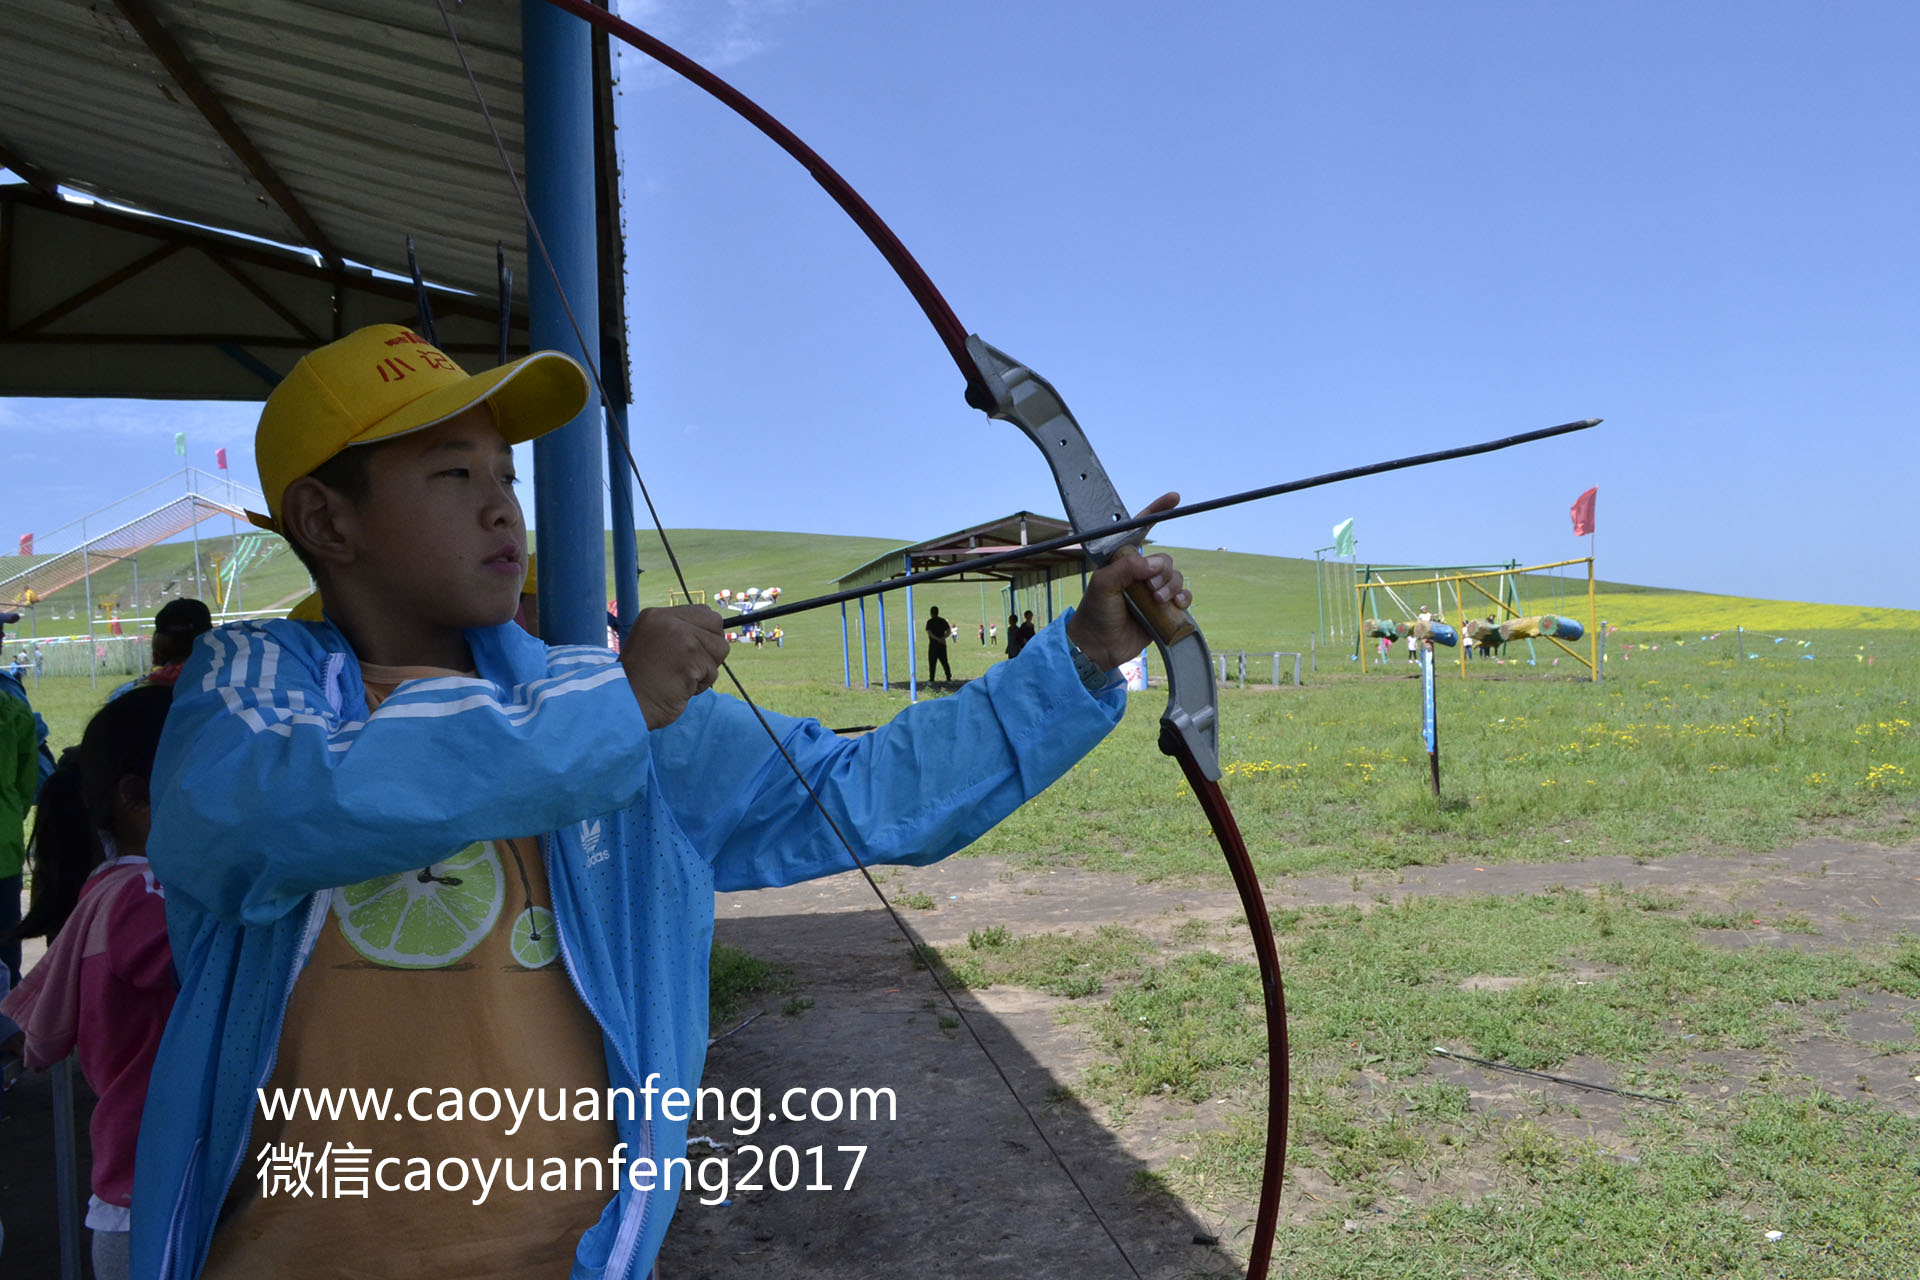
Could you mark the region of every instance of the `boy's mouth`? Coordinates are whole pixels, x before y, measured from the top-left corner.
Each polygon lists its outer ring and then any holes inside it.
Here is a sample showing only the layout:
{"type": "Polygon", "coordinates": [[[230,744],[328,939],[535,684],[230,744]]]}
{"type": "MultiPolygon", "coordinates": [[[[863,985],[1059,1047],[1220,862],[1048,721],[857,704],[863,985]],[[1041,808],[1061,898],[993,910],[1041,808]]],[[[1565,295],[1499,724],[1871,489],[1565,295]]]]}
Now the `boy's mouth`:
{"type": "Polygon", "coordinates": [[[517,574],[524,572],[522,564],[522,556],[518,547],[510,544],[500,549],[483,561],[485,567],[503,573],[511,572],[517,574]]]}

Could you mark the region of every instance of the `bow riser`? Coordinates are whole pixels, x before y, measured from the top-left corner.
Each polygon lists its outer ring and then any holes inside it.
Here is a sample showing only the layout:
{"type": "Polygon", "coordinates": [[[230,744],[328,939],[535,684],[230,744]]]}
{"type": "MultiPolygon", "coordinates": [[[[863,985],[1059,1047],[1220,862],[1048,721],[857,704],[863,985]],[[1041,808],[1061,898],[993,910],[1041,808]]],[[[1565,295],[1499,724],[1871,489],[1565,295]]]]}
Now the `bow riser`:
{"type": "MultiPolygon", "coordinates": [[[[1137,554],[1147,532],[1143,528],[1102,536],[1098,532],[1131,516],[1063,398],[1044,377],[972,334],[966,344],[978,375],[969,384],[983,393],[968,400],[991,417],[1014,425],[1039,447],[1049,466],[1071,525],[1087,537],[1082,546],[1098,566],[1124,554],[1137,554]]],[[[1164,735],[1169,728],[1186,747],[1207,780],[1219,779],[1217,694],[1210,651],[1189,613],[1153,598],[1143,583],[1128,591],[1129,606],[1154,639],[1167,672],[1169,702],[1162,716],[1162,750],[1177,756],[1164,735]]]]}

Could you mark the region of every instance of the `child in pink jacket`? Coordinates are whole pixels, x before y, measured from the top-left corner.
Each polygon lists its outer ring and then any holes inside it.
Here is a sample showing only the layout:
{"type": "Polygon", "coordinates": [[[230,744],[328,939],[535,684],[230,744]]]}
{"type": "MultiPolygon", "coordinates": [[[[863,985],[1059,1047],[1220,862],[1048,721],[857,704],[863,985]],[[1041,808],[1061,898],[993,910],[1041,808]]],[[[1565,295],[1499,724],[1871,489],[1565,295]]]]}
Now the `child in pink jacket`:
{"type": "Polygon", "coordinates": [[[88,725],[79,748],[68,752],[42,790],[33,827],[34,899],[17,936],[49,938],[49,951],[0,1006],[24,1033],[23,1061],[32,1070],[46,1069],[77,1050],[81,1071],[99,1099],[91,1120],[92,1192],[86,1222],[92,1230],[94,1271],[99,1280],[120,1280],[129,1274],[128,1236],[135,1149],[149,1076],[176,990],[167,935],[163,897],[144,856],[149,818],[148,779],[172,689],[152,685],[135,689],[105,706],[88,725]]]}

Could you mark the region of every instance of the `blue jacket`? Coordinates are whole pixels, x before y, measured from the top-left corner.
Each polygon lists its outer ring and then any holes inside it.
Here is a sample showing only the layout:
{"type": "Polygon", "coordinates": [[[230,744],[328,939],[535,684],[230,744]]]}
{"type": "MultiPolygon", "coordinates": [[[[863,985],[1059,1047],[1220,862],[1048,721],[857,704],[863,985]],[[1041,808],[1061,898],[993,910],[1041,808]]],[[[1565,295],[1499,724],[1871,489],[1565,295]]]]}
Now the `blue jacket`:
{"type": "MultiPolygon", "coordinates": [[[[133,1202],[133,1275],[144,1280],[188,1280],[204,1266],[217,1217],[244,1160],[257,1094],[273,1071],[287,1000],[325,920],[331,888],[421,866],[422,852],[540,832],[564,963],[578,994],[604,1032],[611,1085],[635,1089],[657,1071],[661,1086],[697,1087],[704,1063],[714,892],[787,884],[850,869],[846,854],[745,704],[709,691],[670,726],[649,733],[615,656],[602,648],[546,646],[510,624],[467,634],[480,678],[408,681],[369,716],[357,660],[332,624],[276,621],[225,626],[201,638],[181,675],[155,764],[149,861],[167,893],[169,932],[182,985],[156,1061],[140,1135],[133,1202]]],[[[1063,622],[954,696],[917,705],[872,735],[844,741],[814,722],[767,713],[773,730],[866,862],[925,864],[962,848],[1069,769],[1120,720],[1124,688],[1089,696],[1072,663],[1063,622]]],[[[574,1278],[645,1275],[665,1234],[677,1195],[624,1186],[576,1248],[574,1278]]],[[[687,1123],[643,1115],[617,1123],[631,1159],[682,1155],[687,1123]]]]}

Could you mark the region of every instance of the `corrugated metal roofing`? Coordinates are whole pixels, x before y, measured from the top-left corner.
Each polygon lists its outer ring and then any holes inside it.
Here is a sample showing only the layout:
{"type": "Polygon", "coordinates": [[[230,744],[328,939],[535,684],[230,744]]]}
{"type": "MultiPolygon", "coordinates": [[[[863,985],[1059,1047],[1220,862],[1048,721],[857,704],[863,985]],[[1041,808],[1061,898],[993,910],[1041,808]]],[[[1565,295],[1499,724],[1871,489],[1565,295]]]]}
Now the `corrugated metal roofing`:
{"type": "MultiPolygon", "coordinates": [[[[1072,533],[1072,524],[1060,519],[1023,510],[925,541],[887,551],[834,580],[836,586],[844,589],[888,581],[906,574],[955,563],[1072,533]]],[[[1084,552],[1075,545],[982,571],[978,578],[1029,585],[1079,572],[1088,565],[1084,552]]],[[[951,581],[976,580],[963,573],[951,581]]]]}
{"type": "MultiPolygon", "coordinates": [[[[404,266],[403,236],[415,234],[425,268],[435,280],[489,296],[494,290],[496,241],[503,241],[524,279],[524,220],[434,4],[368,0],[141,0],[252,144],[286,183],[334,249],[346,258],[391,270],[404,266]]],[[[0,0],[0,146],[60,182],[161,214],[303,247],[311,241],[233,152],[124,15],[106,2],[0,0]]],[[[518,3],[460,5],[454,21],[516,166],[522,142],[518,3]]]]}
{"type": "MultiPolygon", "coordinates": [[[[472,368],[491,364],[497,336],[496,244],[504,244],[516,282],[514,349],[523,349],[527,283],[524,216],[433,0],[0,0],[0,163],[28,181],[0,187],[0,394],[259,397],[305,348],[365,322],[413,320],[411,287],[343,263],[405,273],[405,237],[414,236],[428,281],[470,294],[436,299],[443,343],[472,368]],[[71,204],[52,195],[56,183],[160,218],[71,204]],[[219,227],[272,245],[198,229],[219,227]]],[[[519,4],[516,0],[448,0],[457,31],[515,167],[524,173],[519,4]]],[[[602,323],[616,336],[625,328],[618,291],[603,301],[602,323]]],[[[618,243],[601,246],[606,276],[618,280],[618,243]]],[[[597,90],[610,129],[610,87],[597,90]]]]}

